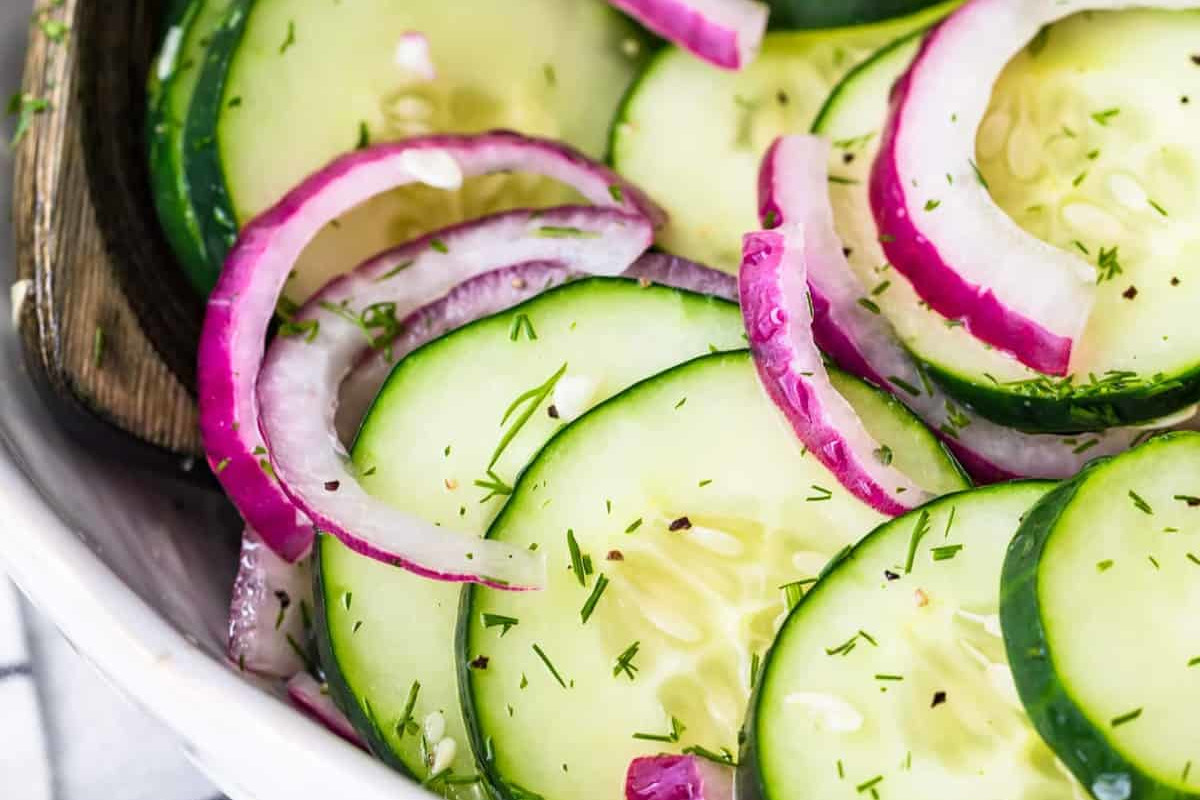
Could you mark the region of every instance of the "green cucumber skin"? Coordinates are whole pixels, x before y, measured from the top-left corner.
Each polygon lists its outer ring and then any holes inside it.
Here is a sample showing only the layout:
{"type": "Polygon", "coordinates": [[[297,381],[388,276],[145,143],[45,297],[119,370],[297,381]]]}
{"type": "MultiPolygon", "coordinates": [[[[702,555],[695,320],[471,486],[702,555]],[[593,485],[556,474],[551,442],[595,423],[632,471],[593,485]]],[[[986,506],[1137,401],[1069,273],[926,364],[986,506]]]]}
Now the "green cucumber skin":
{"type": "Polygon", "coordinates": [[[999,390],[994,385],[971,380],[937,364],[921,360],[932,379],[954,398],[994,422],[1031,433],[1082,433],[1120,426],[1141,424],[1172,414],[1200,400],[1200,367],[1143,387],[1090,397],[1077,395],[1060,398],[1030,396],[999,390]]]}
{"type": "MultiPolygon", "coordinates": [[[[215,283],[217,271],[211,268],[207,254],[202,245],[195,212],[190,200],[186,175],[174,148],[186,120],[175,119],[170,109],[171,94],[180,70],[178,63],[173,73],[161,82],[153,77],[158,68],[154,66],[148,92],[147,134],[149,171],[153,198],[160,225],[173,251],[194,287],[203,294],[207,294],[215,283]]],[[[184,41],[207,0],[192,0],[168,17],[167,26],[181,27],[184,41]]]]}
{"type": "MultiPolygon", "coordinates": [[[[475,584],[466,584],[461,592],[458,621],[455,633],[455,660],[457,667],[460,699],[472,752],[475,758],[477,769],[493,796],[499,800],[543,800],[539,797],[507,783],[496,768],[492,754],[492,742],[484,737],[475,701],[472,670],[469,665],[471,648],[471,617],[475,593],[481,589],[475,584]]],[[[710,359],[744,358],[748,351],[739,350],[699,356],[632,385],[616,395],[591,408],[581,419],[599,412],[610,404],[623,402],[644,388],[697,362],[710,359]]],[[[492,531],[497,529],[509,513],[513,513],[513,504],[508,502],[493,521],[484,537],[490,538],[492,531]]],[[[564,426],[543,444],[541,452],[549,452],[558,440],[570,431],[572,426],[564,426]]],[[[510,498],[518,495],[531,472],[527,467],[514,484],[510,498]]]]}
{"type": "MultiPolygon", "coordinates": [[[[326,597],[325,582],[322,573],[323,560],[318,551],[313,559],[313,584],[315,601],[314,630],[319,659],[330,694],[335,704],[349,720],[354,728],[365,741],[371,753],[390,767],[408,777],[416,779],[405,765],[391,750],[378,728],[376,721],[369,717],[350,688],[348,678],[343,674],[331,636],[326,605],[337,601],[326,597]]],[[[319,534],[313,549],[319,550],[329,534],[319,534]]]]}
{"type": "MultiPolygon", "coordinates": [[[[743,745],[739,755],[735,777],[736,787],[735,796],[740,800],[790,800],[772,797],[765,784],[757,755],[756,734],[764,685],[762,677],[767,674],[775,654],[774,644],[764,655],[759,668],[758,679],[748,705],[747,716],[743,728],[743,745]]],[[[862,538],[829,568],[824,577],[808,591],[790,611],[780,626],[776,641],[788,627],[791,617],[801,612],[808,600],[829,583],[828,579],[836,577],[837,568],[852,561],[878,537],[889,535],[896,523],[921,512],[919,508],[910,514],[885,522],[862,538]]],[[[922,507],[926,510],[934,509],[946,503],[954,504],[962,495],[1001,492],[1014,486],[1055,486],[1053,481],[1019,480],[979,488],[967,489],[942,496],[922,507]]],[[[1058,492],[1055,488],[1047,498],[1058,492]]]]}
{"type": "Polygon", "coordinates": [[[202,71],[189,111],[184,134],[184,173],[191,197],[202,246],[206,255],[207,285],[215,285],[220,268],[237,238],[238,228],[232,202],[225,181],[216,134],[216,125],[225,102],[225,90],[229,64],[241,41],[256,0],[232,0],[223,20],[214,33],[202,67],[202,71]]]}
{"type": "MultiPolygon", "coordinates": [[[[1058,676],[1049,652],[1041,612],[1037,577],[1042,555],[1057,523],[1081,486],[1098,470],[1111,461],[1110,457],[1092,462],[1074,478],[1053,490],[1031,509],[1010,544],[1002,570],[1000,593],[1000,618],[1006,652],[1020,699],[1036,730],[1081,783],[1089,790],[1101,776],[1129,778],[1131,789],[1126,800],[1200,800],[1200,794],[1182,792],[1178,788],[1161,783],[1121,756],[1110,744],[1104,733],[1085,717],[1058,676]]],[[[1192,433],[1164,434],[1143,446],[1150,447],[1176,439],[1195,437],[1192,433]]]]}
{"type": "MultiPolygon", "coordinates": [[[[1200,366],[1150,385],[1091,397],[1065,396],[1061,398],[1018,394],[991,383],[962,375],[947,367],[926,359],[910,348],[910,353],[920,361],[932,379],[953,398],[993,422],[1030,433],[1087,433],[1112,427],[1145,423],[1172,414],[1200,400],[1200,366]]],[[[923,30],[902,37],[881,49],[864,62],[854,67],[830,94],[812,126],[811,133],[824,135],[841,102],[854,88],[859,77],[873,69],[895,51],[908,45],[927,32],[923,30]]]]}
{"type": "Polygon", "coordinates": [[[939,4],[942,0],[841,0],[837,3],[826,0],[767,0],[771,8],[770,25],[771,29],[797,29],[828,28],[869,24],[907,16],[939,4]]]}

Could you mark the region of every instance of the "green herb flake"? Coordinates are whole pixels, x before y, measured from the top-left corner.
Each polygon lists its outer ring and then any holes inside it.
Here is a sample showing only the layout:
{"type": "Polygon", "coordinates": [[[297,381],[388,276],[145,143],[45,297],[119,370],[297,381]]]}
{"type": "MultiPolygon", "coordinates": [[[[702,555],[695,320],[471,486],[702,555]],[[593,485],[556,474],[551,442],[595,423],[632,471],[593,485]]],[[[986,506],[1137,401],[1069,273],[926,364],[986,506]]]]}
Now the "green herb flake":
{"type": "Polygon", "coordinates": [[[875,674],[874,676],[875,680],[882,681],[902,681],[904,680],[903,676],[892,674],[875,674]]]}
{"type": "Polygon", "coordinates": [[[1128,490],[1128,496],[1132,501],[1134,506],[1140,511],[1148,515],[1153,515],[1153,509],[1139,494],[1132,490],[1128,490]]]}
{"type": "Polygon", "coordinates": [[[628,526],[626,528],[624,532],[627,534],[630,534],[636,531],[643,523],[643,518],[639,518],[634,521],[628,526]]]}
{"type": "Polygon", "coordinates": [[[592,591],[581,609],[581,624],[586,624],[595,610],[597,604],[610,582],[604,574],[599,574],[592,591]]]}
{"type": "Polygon", "coordinates": [[[616,203],[624,203],[624,192],[621,186],[616,184],[611,184],[608,188],[609,195],[616,203]]]}
{"type": "Polygon", "coordinates": [[[484,612],[481,616],[481,621],[485,628],[501,627],[500,637],[502,638],[511,628],[519,624],[519,619],[509,616],[484,612]]]}
{"type": "Polygon", "coordinates": [[[439,238],[434,238],[429,241],[430,248],[439,253],[444,254],[449,254],[449,247],[444,241],[439,238]]]}
{"type": "Polygon", "coordinates": [[[567,543],[570,556],[571,568],[581,586],[586,586],[586,572],[584,568],[583,557],[582,553],[572,529],[568,529],[566,536],[567,543]]]}
{"type": "Polygon", "coordinates": [[[912,572],[917,550],[922,539],[929,533],[930,527],[929,514],[926,509],[922,509],[911,534],[905,562],[905,573],[908,574],[912,572]]]}
{"type": "Polygon", "coordinates": [[[974,160],[969,160],[969,164],[977,181],[982,185],[985,190],[989,188],[988,183],[974,160]]]}
{"type": "Polygon", "coordinates": [[[38,20],[38,26],[42,33],[53,43],[62,43],[66,38],[69,28],[67,24],[58,20],[48,19],[44,17],[38,20]]]}
{"type": "Polygon", "coordinates": [[[814,484],[809,487],[813,490],[814,494],[810,495],[805,498],[805,502],[820,502],[830,500],[833,494],[831,490],[821,486],[814,484]]]}
{"type": "Polygon", "coordinates": [[[1115,107],[1096,112],[1090,115],[1092,120],[1101,125],[1107,127],[1111,120],[1120,114],[1120,109],[1115,107]]]}
{"type": "Polygon", "coordinates": [[[737,767],[738,763],[730,750],[723,748],[718,753],[699,745],[690,745],[682,750],[683,754],[696,756],[720,765],[731,767],[737,767]]]}
{"type": "Polygon", "coordinates": [[[510,327],[509,335],[510,341],[516,342],[520,339],[523,333],[528,341],[536,341],[538,337],[532,323],[526,313],[519,313],[514,319],[510,327]]]}
{"type": "Polygon", "coordinates": [[[878,775],[857,785],[855,790],[859,793],[861,793],[873,790],[883,779],[883,775],[878,775]]]}
{"type": "Polygon", "coordinates": [[[852,178],[834,175],[828,175],[828,182],[837,185],[857,185],[861,182],[852,178]]]}
{"type": "Polygon", "coordinates": [[[16,116],[17,120],[10,146],[15,147],[25,136],[33,121],[34,117],[49,111],[52,107],[50,102],[28,93],[17,93],[10,98],[7,108],[8,116],[16,116]]]}
{"type": "Polygon", "coordinates": [[[703,479],[699,481],[698,486],[701,488],[705,487],[709,485],[713,482],[712,479],[703,479]]]}
{"type": "Polygon", "coordinates": [[[1107,559],[1099,561],[1096,565],[1096,568],[1099,573],[1104,573],[1113,567],[1114,563],[1113,559],[1107,559]]]}
{"type": "Polygon", "coordinates": [[[670,722],[671,728],[669,732],[665,734],[657,734],[635,733],[631,737],[639,740],[669,743],[678,743],[681,735],[686,728],[677,718],[671,715],[670,722]]]}
{"type": "Polygon", "coordinates": [[[93,366],[98,369],[102,364],[105,351],[106,339],[105,331],[101,326],[97,326],[94,331],[92,353],[93,366]]]}
{"type": "Polygon", "coordinates": [[[888,445],[884,444],[873,451],[873,455],[879,462],[885,466],[891,465],[894,455],[892,450],[888,445]]]}
{"type": "Polygon", "coordinates": [[[635,641],[620,654],[617,657],[612,673],[614,678],[622,674],[626,675],[631,681],[634,680],[638,668],[632,661],[637,655],[640,645],[640,641],[635,641]]]}
{"type": "Polygon", "coordinates": [[[286,36],[279,49],[281,55],[287,52],[296,42],[296,28],[294,20],[289,20],[287,30],[286,36]]]}
{"type": "Polygon", "coordinates": [[[371,137],[369,127],[367,121],[359,121],[358,132],[354,150],[363,150],[367,148],[371,145],[371,137]]]}
{"type": "Polygon", "coordinates": [[[540,238],[565,239],[596,239],[601,237],[601,232],[585,230],[577,227],[563,226],[543,226],[537,229],[536,236],[540,238]]]}
{"type": "Polygon", "coordinates": [[[884,280],[870,291],[873,296],[878,296],[887,291],[891,284],[890,280],[884,280]]]}
{"type": "Polygon", "coordinates": [[[398,739],[403,737],[405,733],[410,728],[410,724],[414,722],[413,718],[413,714],[421,687],[419,681],[414,681],[410,688],[402,715],[396,724],[394,729],[398,739]]]}
{"type": "Polygon", "coordinates": [[[888,381],[909,394],[915,397],[921,395],[921,391],[910,383],[897,376],[889,376],[887,379],[888,381]]]}
{"type": "Polygon", "coordinates": [[[546,667],[550,673],[562,688],[566,689],[567,685],[556,668],[539,645],[534,642],[532,649],[546,667]]]}
{"type": "Polygon", "coordinates": [[[1123,269],[1119,261],[1118,254],[1118,247],[1114,246],[1109,249],[1101,247],[1099,251],[1097,266],[1098,271],[1097,280],[1098,284],[1108,280],[1112,280],[1115,276],[1123,273],[1123,269]]]}
{"type": "Polygon", "coordinates": [[[931,553],[934,561],[941,561],[953,559],[965,546],[961,544],[954,544],[932,548],[931,553]]]}
{"type": "Polygon", "coordinates": [[[1148,202],[1151,207],[1158,213],[1164,217],[1168,217],[1169,215],[1166,209],[1161,205],[1153,199],[1149,199],[1148,202]]]}
{"type": "Polygon", "coordinates": [[[840,655],[844,656],[850,653],[856,645],[860,634],[856,633],[839,645],[829,648],[825,648],[826,656],[831,656],[840,655]]]}
{"type": "Polygon", "coordinates": [[[858,305],[870,312],[877,315],[881,313],[880,307],[873,301],[866,297],[862,297],[857,300],[858,305]]]}
{"type": "Polygon", "coordinates": [[[1138,719],[1142,714],[1143,710],[1142,708],[1138,708],[1113,718],[1111,721],[1111,727],[1115,728],[1138,719]]]}
{"type": "Polygon", "coordinates": [[[925,202],[924,209],[927,213],[928,212],[935,210],[941,205],[941,200],[931,199],[925,202]]]}

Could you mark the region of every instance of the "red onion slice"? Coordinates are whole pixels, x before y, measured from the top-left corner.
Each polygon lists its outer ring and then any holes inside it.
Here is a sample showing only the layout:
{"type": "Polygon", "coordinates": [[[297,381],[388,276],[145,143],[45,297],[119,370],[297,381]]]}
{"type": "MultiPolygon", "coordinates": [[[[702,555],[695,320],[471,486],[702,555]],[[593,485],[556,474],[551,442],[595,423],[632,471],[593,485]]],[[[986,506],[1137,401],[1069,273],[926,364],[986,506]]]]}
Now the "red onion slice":
{"type": "Polygon", "coordinates": [[[457,189],[465,176],[510,170],[529,171],[565,182],[593,203],[612,206],[659,221],[662,213],[633,187],[608,170],[560,144],[502,131],[474,136],[433,136],[378,146],[344,156],[306,180],[269,211],[247,226],[229,257],[209,303],[197,361],[201,430],[210,466],[245,519],[272,549],[291,562],[306,553],[312,538],[312,523],[294,507],[270,472],[258,426],[258,403],[254,388],[262,359],[266,335],[280,292],[299,254],[322,227],[367,199],[390,189],[416,182],[457,189]]]}
{"type": "Polygon", "coordinates": [[[335,431],[338,391],[350,371],[377,350],[386,351],[398,322],[466,280],[510,264],[553,262],[587,274],[620,274],[652,243],[653,231],[647,218],[608,208],[564,207],[543,211],[509,212],[447,229],[391,251],[327,285],[294,316],[293,328],[306,334],[275,338],[259,377],[260,424],[273,470],[283,490],[320,530],[331,533],[356,552],[431,577],[449,581],[480,580],[496,586],[527,589],[540,582],[542,563],[535,554],[446,530],[370,496],[360,484],[335,431]]]}
{"type": "Polygon", "coordinates": [[[1027,434],[999,426],[953,403],[940,389],[927,380],[910,354],[903,348],[888,321],[858,303],[867,294],[848,264],[834,225],[833,209],[828,196],[829,144],[814,136],[788,136],[777,140],[765,156],[759,180],[760,212],[765,225],[798,224],[804,227],[809,286],[815,311],[814,332],[820,346],[843,368],[888,389],[935,429],[977,481],[992,482],[1017,477],[1062,479],[1076,474],[1088,460],[1126,450],[1146,430],[1122,429],[1071,437],[1027,434]]]}
{"type": "Polygon", "coordinates": [[[732,767],[721,765],[694,755],[663,755],[637,758],[631,762],[627,771],[625,793],[626,800],[734,800],[734,773],[732,767]]]}
{"type": "Polygon", "coordinates": [[[746,234],[738,284],[743,316],[759,379],[770,397],[787,418],[798,438],[852,493],[882,513],[896,515],[904,513],[929,499],[929,495],[896,469],[874,455],[880,448],[850,405],[833,386],[813,337],[806,273],[805,231],[801,225],[791,225],[786,232],[768,231],[746,234]]]}
{"type": "Polygon", "coordinates": [[[240,669],[268,677],[287,678],[304,669],[303,648],[309,636],[304,623],[306,614],[301,609],[302,603],[312,603],[312,579],[310,563],[306,560],[291,564],[272,552],[251,529],[246,529],[243,535],[238,571],[234,583],[229,619],[227,652],[232,662],[240,669]]]}
{"type": "Polygon", "coordinates": [[[705,294],[734,302],[738,300],[737,280],[734,276],[671,254],[661,253],[646,253],[623,273],[624,277],[632,278],[701,294],[705,294]]]}
{"type": "Polygon", "coordinates": [[[761,44],[768,20],[769,9],[766,4],[752,0],[610,0],[611,4],[637,20],[648,29],[718,67],[737,70],[752,62],[761,44]]]}
{"type": "Polygon", "coordinates": [[[336,706],[322,685],[306,672],[300,672],[287,681],[287,691],[289,698],[296,706],[310,717],[350,743],[366,751],[366,745],[345,716],[336,706]]]}
{"type": "Polygon", "coordinates": [[[951,15],[926,39],[913,64],[893,89],[891,113],[871,175],[870,199],[889,263],[909,278],[918,294],[945,318],[960,319],[975,337],[1011,354],[1030,368],[1052,375],[1067,374],[1073,345],[1082,333],[1094,302],[1095,269],[1076,255],[1043,242],[1021,229],[993,200],[974,167],[975,137],[985,114],[993,86],[1007,63],[1046,25],[1080,11],[1134,7],[1197,8],[1196,0],[1058,0],[971,0],[951,15]]]}

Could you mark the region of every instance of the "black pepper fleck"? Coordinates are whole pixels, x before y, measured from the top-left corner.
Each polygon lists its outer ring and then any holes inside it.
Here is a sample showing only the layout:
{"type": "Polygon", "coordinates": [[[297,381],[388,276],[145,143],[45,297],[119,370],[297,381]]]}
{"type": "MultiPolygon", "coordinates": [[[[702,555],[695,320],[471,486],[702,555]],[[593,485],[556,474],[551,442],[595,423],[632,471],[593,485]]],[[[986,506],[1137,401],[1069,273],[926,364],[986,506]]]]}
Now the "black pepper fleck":
{"type": "Polygon", "coordinates": [[[481,655],[469,662],[469,667],[473,669],[486,670],[490,659],[487,656],[481,655]]]}
{"type": "Polygon", "coordinates": [[[693,526],[688,517],[684,516],[672,521],[669,526],[669,531],[675,532],[677,531],[690,529],[693,526]]]}
{"type": "Polygon", "coordinates": [[[559,419],[560,415],[558,410],[556,406],[552,404],[548,408],[547,412],[549,417],[553,419],[559,419]]]}
{"type": "Polygon", "coordinates": [[[336,480],[331,480],[324,483],[324,487],[326,491],[332,492],[337,491],[340,487],[340,481],[336,480]]]}
{"type": "Polygon", "coordinates": [[[945,703],[947,700],[947,692],[939,690],[934,693],[931,705],[931,708],[935,708],[940,705],[945,703]]]}
{"type": "Polygon", "coordinates": [[[1132,300],[1136,298],[1138,291],[1136,287],[1131,285],[1121,295],[1126,299],[1132,300]]]}
{"type": "Polygon", "coordinates": [[[619,550],[610,550],[606,557],[606,560],[611,561],[623,561],[624,557],[623,553],[619,550]]]}
{"type": "Polygon", "coordinates": [[[900,575],[890,570],[885,570],[884,573],[885,579],[888,581],[894,581],[899,579],[900,575]]]}

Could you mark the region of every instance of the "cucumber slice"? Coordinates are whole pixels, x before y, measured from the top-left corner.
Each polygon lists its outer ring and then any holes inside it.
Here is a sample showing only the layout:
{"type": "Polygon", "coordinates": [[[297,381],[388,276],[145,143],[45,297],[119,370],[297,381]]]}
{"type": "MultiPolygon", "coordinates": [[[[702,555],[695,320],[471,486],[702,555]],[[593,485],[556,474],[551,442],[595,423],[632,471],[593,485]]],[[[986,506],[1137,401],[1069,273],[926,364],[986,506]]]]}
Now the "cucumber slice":
{"type": "Polygon", "coordinates": [[[1200,606],[1200,515],[1194,495],[1200,482],[1200,434],[1184,433],[1161,436],[1123,455],[1095,465],[1049,495],[1029,514],[1009,549],[1002,576],[1001,622],[1016,684],[1026,708],[1041,735],[1096,799],[1200,798],[1200,718],[1194,713],[1200,700],[1200,644],[1196,635],[1200,606]]]}
{"type": "MultiPolygon", "coordinates": [[[[881,516],[843,489],[816,459],[805,453],[761,388],[748,352],[705,356],[644,381],[589,413],[551,440],[525,472],[487,536],[546,552],[550,566],[547,588],[531,594],[466,589],[459,626],[460,683],[474,749],[502,798],[611,798],[620,794],[627,766],[634,757],[693,746],[735,752],[756,654],[765,651],[786,608],[784,584],[814,578],[831,556],[881,520],[881,516]]],[[[919,440],[889,443],[897,464],[908,473],[915,454],[946,484],[961,481],[940,449],[928,445],[929,432],[906,426],[919,440]]],[[[858,407],[865,420],[908,412],[876,401],[874,408],[858,407]]]]}
{"type": "Polygon", "coordinates": [[[149,117],[149,161],[153,196],[160,222],[168,241],[189,278],[199,292],[208,293],[215,282],[217,271],[211,268],[189,192],[187,176],[185,172],[184,125],[209,43],[231,0],[192,0],[184,17],[169,30],[154,71],[160,81],[156,95],[152,87],[149,117]]]}
{"type": "Polygon", "coordinates": [[[878,528],[854,547],[800,602],[788,618],[766,660],[747,729],[748,747],[739,776],[738,797],[777,800],[806,797],[1004,798],[1008,800],[1047,800],[1071,797],[1071,783],[1027,719],[1013,689],[999,629],[999,577],[1005,549],[1023,516],[1054,484],[1023,481],[947,496],[878,528]]]}
{"type": "MultiPolygon", "coordinates": [[[[560,287],[509,311],[465,327],[402,359],[366,418],[353,454],[358,465],[376,471],[364,479],[373,493],[433,520],[482,535],[504,503],[501,495],[479,503],[490,491],[473,485],[474,477],[490,482],[486,467],[504,429],[496,425],[505,407],[531,387],[542,385],[564,363],[581,366],[578,372],[569,368],[564,386],[595,387],[586,397],[576,392],[575,409],[558,409],[558,422],[548,416],[548,406],[570,400],[569,393],[550,393],[506,448],[494,471],[509,483],[573,411],[579,413],[639,380],[710,349],[730,349],[743,345],[741,315],[732,303],[658,286],[643,287],[624,279],[591,278],[560,287]],[[538,339],[529,341],[522,319],[528,320],[538,339]],[[395,442],[407,442],[402,457],[396,457],[395,442]],[[510,337],[520,329],[520,343],[510,337]]],[[[431,714],[442,713],[444,735],[460,743],[452,779],[468,779],[473,773],[457,696],[452,645],[460,588],[428,581],[355,554],[332,537],[321,537],[318,546],[318,638],[332,693],[376,752],[389,763],[425,780],[431,776],[421,737],[397,732],[414,680],[421,684],[411,716],[419,723],[431,714]],[[397,619],[396,608],[420,610],[397,619]]],[[[929,476],[929,490],[943,493],[963,487],[965,479],[934,437],[893,398],[850,377],[833,372],[834,385],[863,413],[872,434],[913,474],[929,476]]],[[[443,790],[458,784],[438,783],[443,790]]]]}
{"type": "MultiPolygon", "coordinates": [[[[354,449],[354,460],[365,471],[376,470],[363,480],[371,492],[397,506],[459,530],[483,535],[506,498],[474,484],[476,478],[492,484],[488,464],[504,432],[518,428],[512,418],[499,425],[507,406],[532,387],[544,386],[564,363],[569,368],[546,398],[526,401],[516,412],[533,411],[493,468],[499,482],[511,484],[543,443],[571,417],[639,380],[711,349],[730,349],[744,346],[742,321],[736,305],[692,293],[615,278],[589,278],[554,289],[515,308],[464,327],[410,354],[395,368],[367,416],[354,449]],[[561,405],[558,420],[547,415],[551,404],[561,405]]],[[[396,730],[415,680],[421,685],[411,714],[420,725],[430,714],[442,714],[445,735],[458,743],[459,754],[452,764],[454,778],[469,778],[474,772],[458,701],[453,645],[460,586],[434,582],[357,555],[334,538],[323,535],[318,544],[318,629],[322,658],[334,696],[378,756],[422,780],[431,777],[421,735],[396,730]]]]}
{"type": "MultiPolygon", "coordinates": [[[[220,264],[239,225],[275,203],[289,188],[334,157],[364,144],[432,132],[474,132],[503,127],[563,140],[597,157],[602,154],[607,126],[623,92],[645,57],[647,38],[628,20],[597,0],[564,3],[557,0],[458,0],[452,3],[423,0],[398,4],[392,0],[234,0],[220,34],[215,38],[188,118],[188,173],[211,264],[220,264]],[[396,49],[404,33],[417,30],[427,36],[437,71],[436,81],[423,81],[396,65],[396,49]]],[[[458,193],[413,187],[380,196],[325,231],[301,258],[289,296],[305,297],[329,278],[388,246],[435,228],[492,211],[521,206],[561,204],[574,196],[560,185],[526,176],[494,176],[471,181],[458,193]]]]}
{"type": "Polygon", "coordinates": [[[807,131],[827,91],[853,66],[879,47],[903,33],[925,26],[948,10],[947,4],[909,17],[866,27],[771,33],[766,36],[757,60],[738,72],[719,71],[674,46],[660,51],[648,65],[622,106],[611,134],[610,159],[616,170],[648,192],[671,215],[667,226],[660,232],[659,243],[668,251],[736,274],[743,232],[757,229],[756,178],[762,155],[777,135],[807,131]]]}
{"type": "Polygon", "coordinates": [[[871,213],[866,184],[887,109],[888,89],[910,61],[915,42],[892,48],[850,76],[836,92],[813,129],[841,144],[836,153],[838,182],[830,186],[839,227],[853,267],[868,286],[891,286],[873,298],[907,345],[946,390],[994,421],[1035,432],[1074,432],[1145,422],[1174,413],[1200,398],[1200,332],[1188,317],[1200,299],[1200,241],[1192,235],[1200,206],[1190,132],[1200,104],[1200,72],[1191,61],[1200,20],[1197,12],[1123,11],[1076,15],[1050,28],[1009,64],[995,89],[989,111],[977,139],[978,167],[993,196],[1029,233],[1100,263],[1096,306],[1072,362],[1072,374],[1066,379],[1046,378],[979,342],[962,328],[924,307],[903,277],[887,269],[871,213]],[[1146,69],[1172,77],[1148,83],[1138,77],[1146,69]]]}
{"type": "Polygon", "coordinates": [[[939,3],[941,0],[841,0],[835,4],[824,0],[767,0],[771,10],[771,25],[775,28],[827,28],[867,24],[909,15],[939,3]]]}

